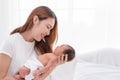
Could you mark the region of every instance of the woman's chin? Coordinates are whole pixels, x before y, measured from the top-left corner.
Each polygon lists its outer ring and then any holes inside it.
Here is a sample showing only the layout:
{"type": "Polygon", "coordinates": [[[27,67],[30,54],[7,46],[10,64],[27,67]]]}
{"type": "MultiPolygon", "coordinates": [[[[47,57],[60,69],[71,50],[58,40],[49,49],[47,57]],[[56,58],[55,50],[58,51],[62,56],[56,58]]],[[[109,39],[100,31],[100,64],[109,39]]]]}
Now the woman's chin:
{"type": "Polygon", "coordinates": [[[36,39],[37,42],[38,40],[38,42],[42,40],[44,40],[44,38],[39,38],[41,39],[36,39]]]}
{"type": "Polygon", "coordinates": [[[36,41],[41,41],[43,39],[40,39],[36,41]]]}
{"type": "Polygon", "coordinates": [[[40,39],[34,39],[39,42],[40,41],[42,40],[40,39]]]}
{"type": "Polygon", "coordinates": [[[41,38],[36,41],[41,41],[42,39],[41,38]]]}

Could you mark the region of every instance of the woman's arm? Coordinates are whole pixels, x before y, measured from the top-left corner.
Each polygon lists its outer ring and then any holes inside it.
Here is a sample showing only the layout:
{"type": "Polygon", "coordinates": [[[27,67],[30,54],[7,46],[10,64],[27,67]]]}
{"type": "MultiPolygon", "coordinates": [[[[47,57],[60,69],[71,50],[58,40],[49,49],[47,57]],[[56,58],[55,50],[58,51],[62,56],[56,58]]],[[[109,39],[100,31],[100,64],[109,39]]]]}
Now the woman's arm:
{"type": "Polygon", "coordinates": [[[14,78],[10,76],[6,76],[6,77],[1,80],[16,80],[14,78]]]}
{"type": "MultiPolygon", "coordinates": [[[[68,55],[63,55],[58,58],[58,62],[52,66],[51,67],[48,71],[38,76],[34,80],[44,80],[59,65],[63,64],[63,63],[67,62],[68,55]],[[64,59],[64,58],[66,58],[64,59]],[[64,56],[65,56],[65,57],[64,56]]],[[[42,68],[38,69],[37,74],[40,73],[41,70],[40,70],[42,68]]]]}
{"type": "Polygon", "coordinates": [[[7,74],[8,69],[11,62],[11,58],[8,56],[4,54],[0,54],[0,80],[14,80],[14,78],[12,77],[8,77],[7,74]]]}
{"type": "Polygon", "coordinates": [[[51,67],[47,72],[43,73],[40,75],[34,78],[36,79],[33,80],[43,80],[55,69],[57,65],[55,65],[51,67]]]}

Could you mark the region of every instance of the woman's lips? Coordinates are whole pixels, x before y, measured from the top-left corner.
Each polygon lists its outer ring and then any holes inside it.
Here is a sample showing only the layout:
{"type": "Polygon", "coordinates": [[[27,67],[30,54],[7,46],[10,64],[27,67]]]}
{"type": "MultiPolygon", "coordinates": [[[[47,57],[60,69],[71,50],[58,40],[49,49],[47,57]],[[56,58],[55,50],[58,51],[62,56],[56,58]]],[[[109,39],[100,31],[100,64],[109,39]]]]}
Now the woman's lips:
{"type": "Polygon", "coordinates": [[[41,39],[43,39],[45,35],[43,34],[41,34],[41,39]]]}

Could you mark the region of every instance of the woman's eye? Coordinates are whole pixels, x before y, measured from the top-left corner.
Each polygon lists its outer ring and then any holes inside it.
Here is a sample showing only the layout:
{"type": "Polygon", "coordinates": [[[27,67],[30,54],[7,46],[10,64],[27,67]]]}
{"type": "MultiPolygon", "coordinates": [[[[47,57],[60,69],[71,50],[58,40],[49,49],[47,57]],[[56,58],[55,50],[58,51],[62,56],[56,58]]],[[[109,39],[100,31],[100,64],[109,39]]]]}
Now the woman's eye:
{"type": "Polygon", "coordinates": [[[48,27],[47,25],[47,29],[50,29],[49,25],[48,27]]]}

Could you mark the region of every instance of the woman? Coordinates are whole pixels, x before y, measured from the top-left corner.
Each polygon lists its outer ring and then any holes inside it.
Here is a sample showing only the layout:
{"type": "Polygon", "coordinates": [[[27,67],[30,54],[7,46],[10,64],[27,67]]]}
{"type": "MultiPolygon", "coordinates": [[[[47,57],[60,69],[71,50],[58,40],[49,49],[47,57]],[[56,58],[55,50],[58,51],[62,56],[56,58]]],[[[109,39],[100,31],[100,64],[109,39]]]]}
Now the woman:
{"type": "MultiPolygon", "coordinates": [[[[17,28],[11,32],[11,34],[5,42],[1,45],[0,52],[0,80],[6,80],[6,79],[10,80],[14,80],[13,76],[17,73],[20,67],[26,62],[28,58],[30,58],[33,53],[36,56],[40,54],[51,53],[52,51],[53,45],[55,41],[56,41],[58,36],[57,28],[57,19],[53,11],[51,11],[48,7],[42,6],[39,7],[35,8],[31,13],[28,18],[26,22],[23,26],[17,28]]],[[[54,65],[53,68],[45,73],[39,76],[38,70],[34,71],[36,72],[38,76],[37,79],[41,80],[47,77],[54,68],[57,65],[54,65]]],[[[61,63],[66,62],[63,60],[63,56],[62,55],[59,59],[59,63],[61,63]]]]}

